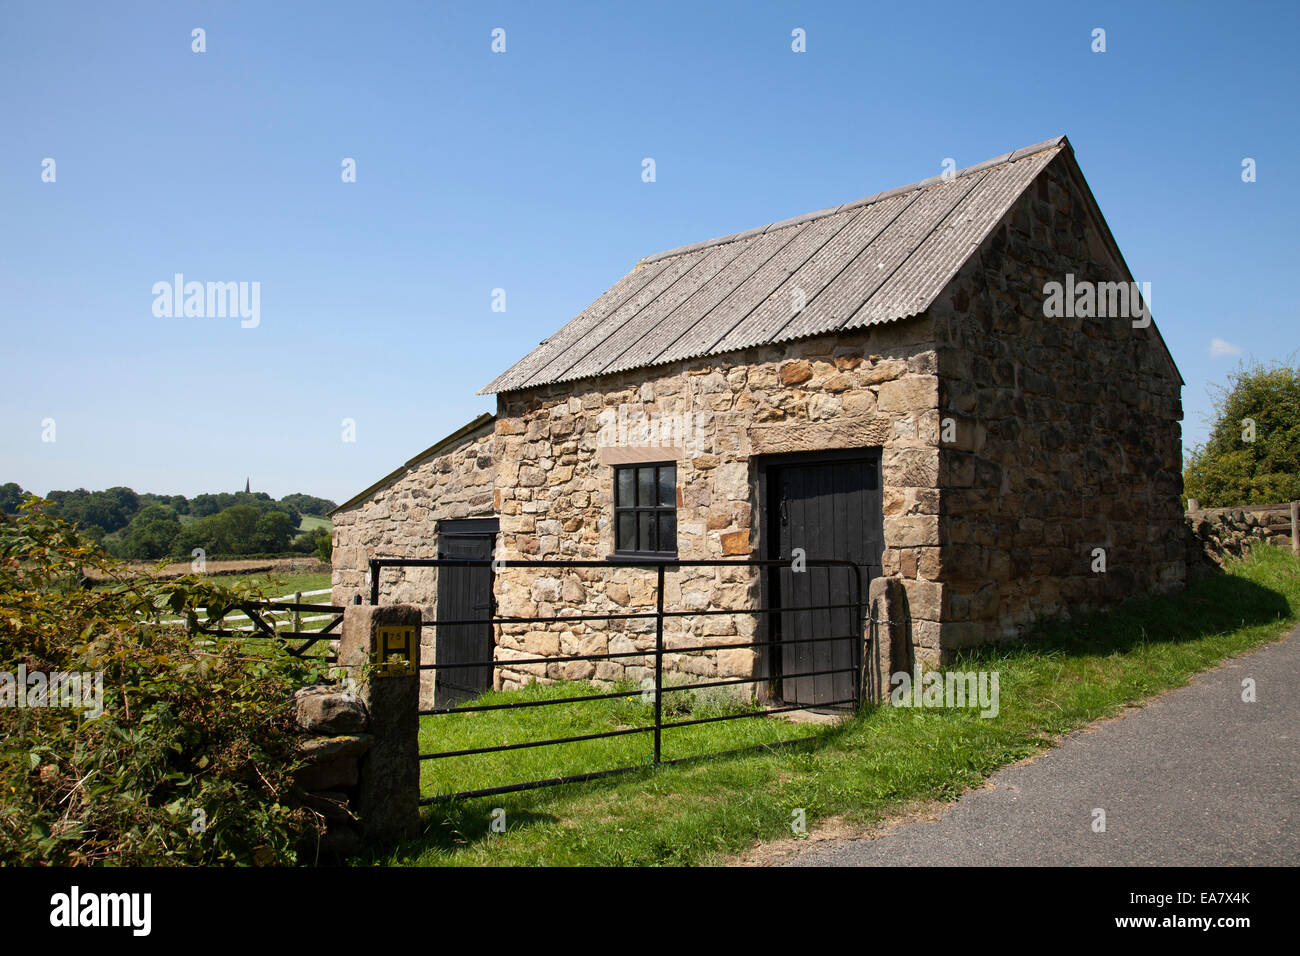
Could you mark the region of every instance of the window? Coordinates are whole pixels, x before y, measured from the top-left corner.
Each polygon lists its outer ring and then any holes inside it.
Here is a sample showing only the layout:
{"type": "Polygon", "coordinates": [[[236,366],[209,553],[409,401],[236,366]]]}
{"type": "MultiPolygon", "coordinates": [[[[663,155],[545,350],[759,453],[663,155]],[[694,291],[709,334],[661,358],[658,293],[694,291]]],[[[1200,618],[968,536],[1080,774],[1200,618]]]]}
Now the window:
{"type": "Polygon", "coordinates": [[[614,471],[615,483],[615,552],[625,554],[676,554],[676,465],[672,463],[617,466],[614,471]]]}

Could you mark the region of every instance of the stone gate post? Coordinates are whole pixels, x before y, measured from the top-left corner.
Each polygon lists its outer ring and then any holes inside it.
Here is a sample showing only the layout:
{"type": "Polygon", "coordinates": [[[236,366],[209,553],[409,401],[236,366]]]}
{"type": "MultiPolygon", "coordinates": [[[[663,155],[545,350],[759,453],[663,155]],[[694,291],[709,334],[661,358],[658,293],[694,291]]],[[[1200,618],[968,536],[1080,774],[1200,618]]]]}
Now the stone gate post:
{"type": "Polygon", "coordinates": [[[911,672],[913,650],[907,624],[906,595],[901,579],[894,577],[876,577],[870,581],[868,599],[868,618],[874,613],[878,624],[875,629],[876,645],[871,652],[874,659],[868,673],[872,686],[867,689],[868,694],[874,694],[876,702],[887,702],[890,694],[890,678],[893,673],[900,670],[911,672]]]}
{"type": "Polygon", "coordinates": [[[363,840],[387,841],[411,836],[418,830],[420,765],[418,760],[420,631],[422,613],[416,605],[346,605],[337,661],[347,676],[356,682],[356,693],[368,709],[373,745],[358,767],[357,807],[363,840]]]}

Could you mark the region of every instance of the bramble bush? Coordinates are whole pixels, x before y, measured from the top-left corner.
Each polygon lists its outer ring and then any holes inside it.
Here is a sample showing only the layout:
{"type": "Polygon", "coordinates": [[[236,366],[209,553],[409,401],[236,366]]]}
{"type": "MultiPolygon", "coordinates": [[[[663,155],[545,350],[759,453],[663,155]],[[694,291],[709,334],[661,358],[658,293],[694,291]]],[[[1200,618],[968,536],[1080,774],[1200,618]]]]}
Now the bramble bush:
{"type": "Polygon", "coordinates": [[[0,863],[27,865],[291,864],[321,829],[320,816],[294,803],[292,777],[298,761],[292,690],[319,678],[316,667],[282,654],[260,654],[236,643],[198,646],[183,626],[157,624],[164,616],[196,619],[196,608],[206,607],[208,619],[257,594],[246,586],[226,587],[192,576],[164,581],[126,571],[67,523],[43,513],[38,500],[28,498],[17,514],[0,516],[0,675],[26,672],[103,674],[102,714],[65,706],[17,707],[13,693],[0,709],[0,863]],[[91,589],[83,575],[92,570],[108,584],[91,589]]]}

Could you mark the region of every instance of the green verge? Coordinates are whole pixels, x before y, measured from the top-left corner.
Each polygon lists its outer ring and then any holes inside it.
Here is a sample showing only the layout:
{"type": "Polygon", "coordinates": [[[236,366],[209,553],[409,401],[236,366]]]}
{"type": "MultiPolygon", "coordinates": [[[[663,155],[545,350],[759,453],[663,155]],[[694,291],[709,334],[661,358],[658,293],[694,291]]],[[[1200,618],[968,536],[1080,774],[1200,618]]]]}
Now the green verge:
{"type": "MultiPolygon", "coordinates": [[[[1278,639],[1300,620],[1300,565],[1280,548],[1260,548],[1247,560],[1174,596],[1133,599],[1111,611],[1041,625],[1024,642],[972,650],[948,665],[951,669],[999,672],[1000,713],[985,720],[974,710],[869,709],[834,726],[797,725],[775,718],[756,718],[664,731],[664,757],[670,758],[810,736],[816,740],[739,756],[722,756],[583,783],[476,799],[441,801],[426,808],[422,836],[360,862],[389,865],[694,865],[719,863],[761,841],[791,837],[792,813],[802,808],[809,824],[836,815],[851,825],[870,825],[919,801],[955,799],[999,768],[1050,747],[1055,737],[1182,685],[1219,662],[1278,639]],[[504,810],[505,832],[493,832],[494,809],[504,810]]],[[[421,718],[421,753],[644,725],[648,711],[633,689],[617,701],[421,718]]],[[[422,789],[428,795],[645,762],[651,745],[648,733],[604,740],[424,763],[422,789]]],[[[676,717],[707,715],[735,705],[707,695],[680,694],[676,717]]],[[[582,683],[516,691],[515,698],[599,692],[582,683]]],[[[506,695],[494,694],[478,702],[495,702],[506,695]]]]}

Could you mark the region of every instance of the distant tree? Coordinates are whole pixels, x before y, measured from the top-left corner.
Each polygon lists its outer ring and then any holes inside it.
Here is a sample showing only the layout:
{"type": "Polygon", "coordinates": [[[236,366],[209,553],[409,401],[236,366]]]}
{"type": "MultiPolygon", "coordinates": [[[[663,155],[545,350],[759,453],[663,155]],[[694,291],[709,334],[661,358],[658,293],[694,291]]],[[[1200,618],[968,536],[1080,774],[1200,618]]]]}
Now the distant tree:
{"type": "Polygon", "coordinates": [[[316,527],[301,532],[292,540],[291,547],[293,551],[305,554],[315,554],[319,557],[323,541],[327,556],[321,560],[329,561],[329,548],[332,542],[332,530],[327,527],[316,527]]]}
{"type": "Polygon", "coordinates": [[[258,509],[250,505],[235,505],[224,510],[215,516],[222,525],[231,542],[231,550],[236,554],[248,554],[258,550],[254,545],[257,532],[257,525],[262,515],[258,509]]]}
{"type": "Polygon", "coordinates": [[[16,514],[18,506],[21,502],[24,491],[19,485],[13,482],[8,482],[0,486],[0,511],[9,514],[16,514]]]}
{"type": "Polygon", "coordinates": [[[285,512],[273,511],[259,516],[251,541],[250,553],[277,553],[287,550],[295,527],[289,515],[285,512]]]}
{"type": "Polygon", "coordinates": [[[126,550],[129,558],[154,559],[165,557],[173,553],[173,544],[182,529],[179,520],[172,508],[160,505],[150,505],[138,513],[130,524],[125,536],[126,550]]]}
{"type": "Polygon", "coordinates": [[[279,502],[281,505],[292,508],[305,515],[325,516],[337,506],[332,500],[316,497],[301,493],[294,493],[282,497],[279,502]]]}
{"type": "Polygon", "coordinates": [[[1191,451],[1184,475],[1185,497],[1198,499],[1202,507],[1229,507],[1238,505],[1275,503],[1300,499],[1300,368],[1280,363],[1270,366],[1243,363],[1229,378],[1227,387],[1221,387],[1214,402],[1215,414],[1208,440],[1191,451]]]}
{"type": "Polygon", "coordinates": [[[127,546],[123,536],[123,532],[120,531],[112,534],[107,534],[98,543],[102,550],[114,558],[119,559],[127,559],[127,546]]]}
{"type": "Polygon", "coordinates": [[[189,554],[196,547],[203,548],[209,559],[218,557],[227,558],[249,553],[252,549],[250,544],[259,514],[256,509],[236,507],[203,517],[182,528],[173,545],[173,549],[180,554],[189,554]]]}
{"type": "Polygon", "coordinates": [[[200,518],[216,514],[222,507],[214,494],[204,494],[196,495],[190,502],[190,514],[200,518]]]}
{"type": "Polygon", "coordinates": [[[189,507],[189,502],[183,495],[154,494],[150,493],[141,493],[138,497],[139,502],[138,509],[142,510],[150,505],[163,505],[169,507],[179,515],[188,513],[189,507]]]}
{"type": "MultiPolygon", "coordinates": [[[[189,500],[185,496],[138,493],[127,487],[119,486],[99,491],[80,489],[50,491],[46,503],[46,513],[70,522],[115,557],[152,559],[171,555],[186,556],[199,546],[210,555],[234,556],[257,553],[281,553],[293,549],[310,554],[318,544],[314,533],[298,541],[293,538],[302,521],[303,507],[317,513],[333,509],[333,502],[303,494],[289,495],[280,503],[264,492],[200,494],[189,500]],[[193,518],[188,525],[180,525],[183,513],[193,518]]],[[[15,513],[24,489],[12,482],[0,486],[0,512],[15,513]]]]}
{"type": "Polygon", "coordinates": [[[76,491],[52,490],[46,495],[46,504],[45,509],[48,514],[74,524],[81,510],[81,501],[90,493],[83,488],[76,491]]]}
{"type": "Polygon", "coordinates": [[[84,529],[96,524],[109,532],[117,531],[127,526],[139,508],[139,498],[130,488],[117,487],[101,491],[92,492],[83,488],[72,491],[52,490],[47,497],[47,512],[84,529]]]}
{"type": "Polygon", "coordinates": [[[119,486],[108,489],[101,493],[91,493],[100,495],[116,504],[118,512],[128,520],[136,514],[140,507],[138,495],[130,488],[119,486]]]}
{"type": "Polygon", "coordinates": [[[231,542],[223,533],[223,528],[214,514],[198,519],[181,529],[173,543],[173,551],[179,555],[190,554],[196,548],[202,548],[209,558],[227,557],[232,554],[231,542]]]}

